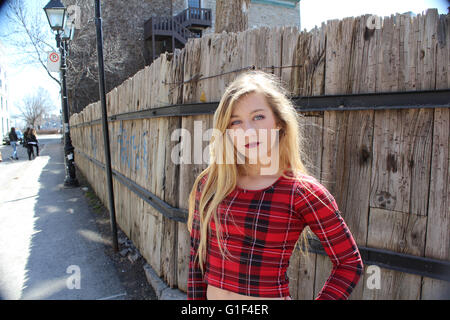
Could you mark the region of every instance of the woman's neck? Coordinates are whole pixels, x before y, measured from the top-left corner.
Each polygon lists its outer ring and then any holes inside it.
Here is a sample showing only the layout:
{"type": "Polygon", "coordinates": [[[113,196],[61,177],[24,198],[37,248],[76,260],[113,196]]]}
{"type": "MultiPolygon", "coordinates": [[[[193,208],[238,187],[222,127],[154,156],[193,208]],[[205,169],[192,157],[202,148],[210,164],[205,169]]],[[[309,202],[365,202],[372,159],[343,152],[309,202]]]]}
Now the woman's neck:
{"type": "Polygon", "coordinates": [[[248,165],[246,170],[242,170],[242,172],[241,176],[244,176],[250,178],[255,178],[267,176],[267,177],[280,175],[284,172],[281,168],[270,170],[270,165],[268,166],[254,165],[248,165]]]}

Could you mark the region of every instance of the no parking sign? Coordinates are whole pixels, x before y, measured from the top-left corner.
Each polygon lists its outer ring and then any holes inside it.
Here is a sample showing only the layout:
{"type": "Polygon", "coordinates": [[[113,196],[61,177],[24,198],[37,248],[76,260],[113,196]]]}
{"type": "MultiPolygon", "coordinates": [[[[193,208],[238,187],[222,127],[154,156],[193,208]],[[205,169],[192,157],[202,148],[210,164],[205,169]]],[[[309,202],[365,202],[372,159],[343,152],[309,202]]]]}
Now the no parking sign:
{"type": "Polygon", "coordinates": [[[47,67],[50,72],[59,72],[60,70],[60,62],[61,64],[60,54],[57,52],[56,52],[52,51],[54,52],[49,52],[47,62],[47,67]]]}

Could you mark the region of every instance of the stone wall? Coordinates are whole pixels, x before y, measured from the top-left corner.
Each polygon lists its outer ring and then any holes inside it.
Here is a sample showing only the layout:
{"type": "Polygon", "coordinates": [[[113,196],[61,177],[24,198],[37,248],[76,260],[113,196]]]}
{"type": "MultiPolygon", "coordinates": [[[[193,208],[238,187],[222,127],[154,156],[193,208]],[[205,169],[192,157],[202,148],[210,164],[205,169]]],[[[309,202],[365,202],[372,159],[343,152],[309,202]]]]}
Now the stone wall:
{"type": "Polygon", "coordinates": [[[264,26],[270,27],[277,26],[297,26],[300,30],[300,3],[297,4],[295,8],[289,8],[281,6],[275,5],[255,3],[252,2],[250,6],[249,15],[249,28],[256,28],[264,26]]]}
{"type": "MultiPolygon", "coordinates": [[[[251,2],[249,10],[249,28],[257,28],[263,26],[283,26],[287,25],[292,26],[297,26],[300,30],[300,4],[299,2],[295,8],[289,8],[281,6],[266,4],[255,3],[251,2]]],[[[212,11],[212,27],[204,30],[203,34],[214,33],[216,10],[216,0],[202,0],[202,8],[210,8],[212,11]]]]}
{"type": "MultiPolygon", "coordinates": [[[[145,0],[145,2],[149,4],[151,8],[149,12],[151,12],[151,16],[145,16],[145,20],[147,20],[152,16],[170,16],[170,0],[145,0]]],[[[173,11],[174,15],[175,15],[180,12],[186,8],[187,8],[187,1],[185,0],[173,0],[173,11]]]]}

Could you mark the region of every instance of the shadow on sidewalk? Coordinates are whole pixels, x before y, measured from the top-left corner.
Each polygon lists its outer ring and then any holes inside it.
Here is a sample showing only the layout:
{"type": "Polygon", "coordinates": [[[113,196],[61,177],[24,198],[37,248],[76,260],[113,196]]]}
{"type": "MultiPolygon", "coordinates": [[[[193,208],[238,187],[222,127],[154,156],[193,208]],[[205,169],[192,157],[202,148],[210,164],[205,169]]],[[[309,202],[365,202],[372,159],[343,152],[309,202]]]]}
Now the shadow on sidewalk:
{"type": "Polygon", "coordinates": [[[51,140],[33,165],[41,171],[36,183],[37,193],[34,208],[34,232],[32,236],[29,255],[26,267],[26,279],[21,299],[60,299],[67,300],[115,298],[113,299],[124,299],[126,293],[120,281],[113,263],[105,254],[105,246],[110,245],[102,237],[98,231],[95,220],[90,210],[85,197],[81,188],[63,188],[65,174],[63,152],[59,139],[51,140]]]}

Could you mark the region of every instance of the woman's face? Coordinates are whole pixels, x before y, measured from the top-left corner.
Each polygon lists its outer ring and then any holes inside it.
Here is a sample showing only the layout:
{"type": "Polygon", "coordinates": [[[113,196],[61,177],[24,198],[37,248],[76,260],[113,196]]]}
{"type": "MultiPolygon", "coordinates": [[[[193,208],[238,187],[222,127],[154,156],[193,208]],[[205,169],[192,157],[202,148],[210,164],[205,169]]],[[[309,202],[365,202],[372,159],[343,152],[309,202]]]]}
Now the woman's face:
{"type": "Polygon", "coordinates": [[[270,154],[279,137],[278,132],[280,128],[277,124],[277,120],[271,108],[262,94],[258,93],[250,93],[237,101],[233,107],[232,113],[227,131],[229,134],[237,151],[249,159],[253,165],[260,161],[266,165],[269,157],[277,154],[270,154]]]}

